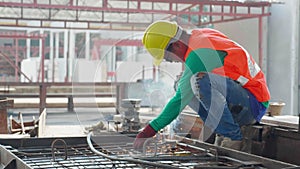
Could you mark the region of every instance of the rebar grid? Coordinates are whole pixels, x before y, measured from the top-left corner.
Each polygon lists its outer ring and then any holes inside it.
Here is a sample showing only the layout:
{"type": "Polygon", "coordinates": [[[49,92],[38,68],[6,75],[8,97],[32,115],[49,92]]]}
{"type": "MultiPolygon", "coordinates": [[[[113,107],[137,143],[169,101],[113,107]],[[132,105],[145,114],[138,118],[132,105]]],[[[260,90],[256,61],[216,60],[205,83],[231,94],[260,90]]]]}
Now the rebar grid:
{"type": "MultiPolygon", "coordinates": [[[[136,168],[134,169],[143,168],[165,168],[166,165],[169,168],[183,168],[187,169],[196,168],[223,168],[256,169],[264,169],[263,165],[258,162],[245,162],[225,156],[219,155],[217,149],[209,149],[209,150],[183,143],[171,141],[158,142],[154,144],[149,144],[146,148],[146,155],[142,152],[133,149],[132,142],[126,143],[117,139],[113,139],[109,142],[99,142],[96,140],[90,139],[93,140],[92,144],[96,151],[101,152],[100,154],[95,153],[88,144],[66,145],[58,142],[53,146],[26,147],[10,150],[27,164],[33,168],[47,168],[51,169],[70,168],[74,169],[87,168],[136,168]],[[157,151],[154,153],[154,148],[157,151]],[[67,159],[66,156],[66,151],[67,153],[67,159]]],[[[105,139],[110,140],[108,135],[105,139]]]]}

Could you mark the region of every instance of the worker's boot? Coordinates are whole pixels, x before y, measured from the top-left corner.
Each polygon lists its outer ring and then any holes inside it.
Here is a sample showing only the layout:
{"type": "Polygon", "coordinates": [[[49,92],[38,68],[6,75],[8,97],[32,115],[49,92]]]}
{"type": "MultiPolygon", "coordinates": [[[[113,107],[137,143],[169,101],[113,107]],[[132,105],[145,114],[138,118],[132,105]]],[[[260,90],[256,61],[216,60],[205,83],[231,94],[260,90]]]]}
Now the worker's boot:
{"type": "Polygon", "coordinates": [[[242,141],[240,140],[231,140],[230,138],[226,137],[225,136],[221,144],[221,147],[224,147],[240,151],[242,146],[242,141]]]}

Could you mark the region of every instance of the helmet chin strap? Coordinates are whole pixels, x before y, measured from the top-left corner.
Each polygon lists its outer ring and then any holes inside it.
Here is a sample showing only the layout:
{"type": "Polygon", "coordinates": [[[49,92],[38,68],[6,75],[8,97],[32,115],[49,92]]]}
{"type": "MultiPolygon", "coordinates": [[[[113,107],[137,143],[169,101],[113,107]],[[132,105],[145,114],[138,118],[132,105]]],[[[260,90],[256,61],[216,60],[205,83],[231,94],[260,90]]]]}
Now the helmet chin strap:
{"type": "Polygon", "coordinates": [[[167,49],[169,45],[179,40],[179,39],[182,34],[183,30],[178,24],[178,28],[175,36],[173,38],[172,37],[168,43],[167,47],[167,49]]]}

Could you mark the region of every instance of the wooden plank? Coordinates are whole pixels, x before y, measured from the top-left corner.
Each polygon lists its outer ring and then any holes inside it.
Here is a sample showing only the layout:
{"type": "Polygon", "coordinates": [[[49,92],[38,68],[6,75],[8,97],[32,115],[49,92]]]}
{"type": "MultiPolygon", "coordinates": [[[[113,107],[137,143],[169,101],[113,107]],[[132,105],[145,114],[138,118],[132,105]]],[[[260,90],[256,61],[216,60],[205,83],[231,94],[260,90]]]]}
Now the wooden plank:
{"type": "Polygon", "coordinates": [[[46,108],[45,108],[40,115],[38,121],[38,135],[36,136],[40,137],[45,136],[46,125],[46,121],[47,113],[46,108]]]}

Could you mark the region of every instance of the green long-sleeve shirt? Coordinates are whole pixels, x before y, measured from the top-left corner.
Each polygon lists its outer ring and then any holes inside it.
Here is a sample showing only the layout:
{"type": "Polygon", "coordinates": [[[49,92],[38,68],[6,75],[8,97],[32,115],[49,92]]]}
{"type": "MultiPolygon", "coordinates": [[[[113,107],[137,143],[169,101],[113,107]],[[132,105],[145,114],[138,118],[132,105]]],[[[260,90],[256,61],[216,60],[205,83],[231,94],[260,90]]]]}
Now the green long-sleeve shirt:
{"type": "Polygon", "coordinates": [[[223,66],[225,57],[227,53],[223,51],[218,51],[211,49],[202,48],[193,51],[189,54],[186,60],[185,64],[185,68],[181,78],[178,85],[178,89],[176,93],[173,97],[167,104],[164,108],[160,115],[151,121],[150,124],[155,131],[158,131],[166,126],[172,122],[186,106],[190,102],[193,97],[193,93],[191,88],[190,81],[192,75],[198,72],[210,72],[215,68],[223,66]]]}

